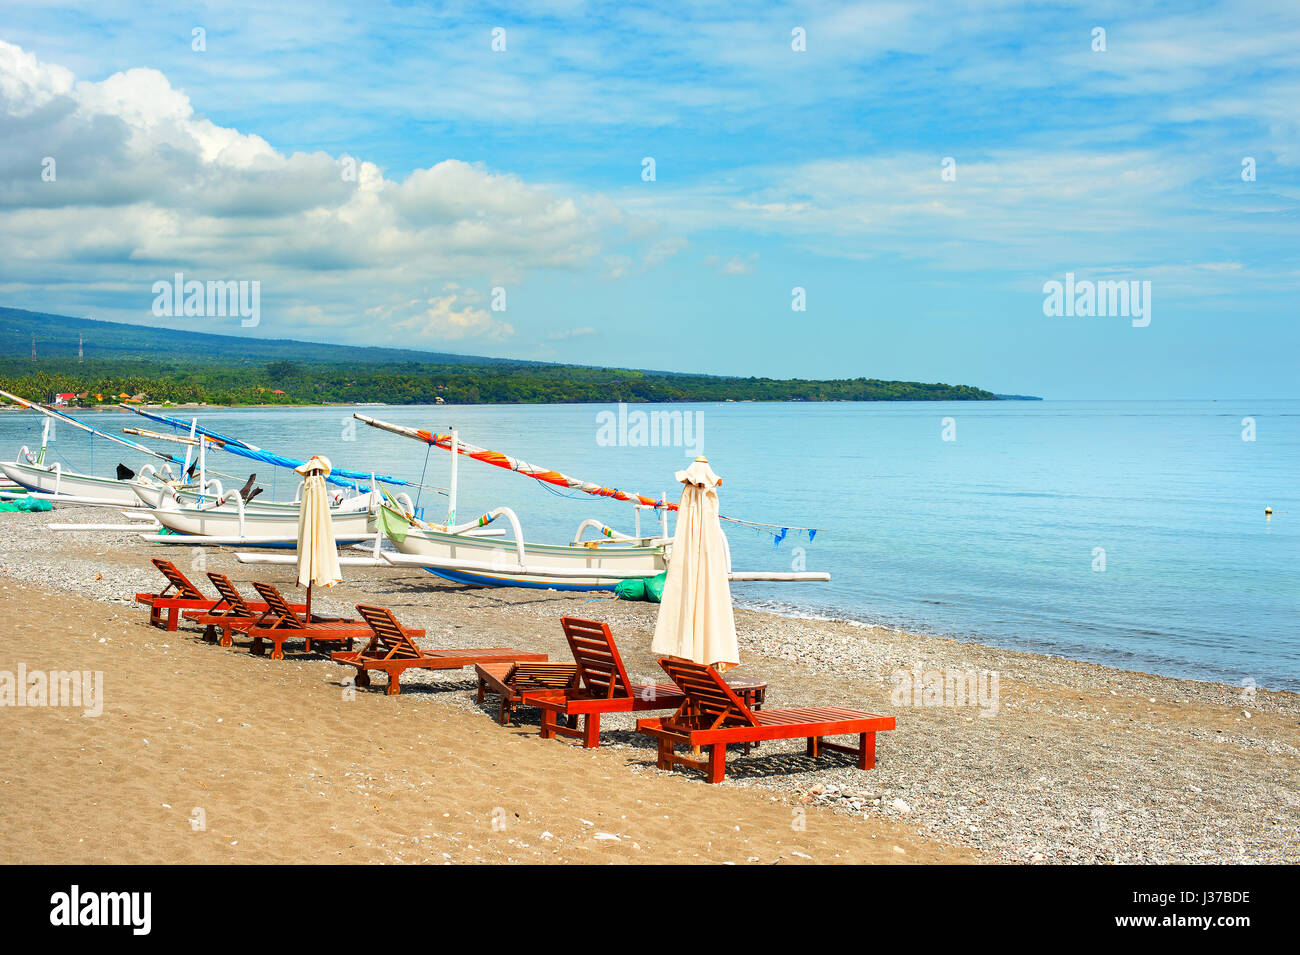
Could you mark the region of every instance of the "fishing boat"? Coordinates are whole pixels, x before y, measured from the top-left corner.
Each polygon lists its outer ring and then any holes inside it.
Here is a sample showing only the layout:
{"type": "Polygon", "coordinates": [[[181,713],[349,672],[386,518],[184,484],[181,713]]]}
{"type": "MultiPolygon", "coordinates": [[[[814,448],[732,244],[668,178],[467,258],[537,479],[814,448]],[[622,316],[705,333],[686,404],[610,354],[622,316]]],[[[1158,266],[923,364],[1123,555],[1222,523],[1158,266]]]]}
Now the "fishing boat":
{"type": "MultiPolygon", "coordinates": [[[[353,417],[368,425],[451,452],[451,474],[447,520],[441,525],[427,524],[387,501],[377,511],[378,530],[392,543],[395,553],[375,548],[374,561],[393,565],[418,567],[447,580],[478,585],[575,590],[613,590],[621,580],[650,578],[664,572],[672,554],[667,515],[678,508],[674,503],[583,481],[554,470],[535,466],[512,456],[462,442],[457,432],[439,434],[386,422],[355,412],[353,417]],[[631,503],[634,509],[634,534],[623,534],[595,519],[583,520],[570,541],[563,544],[538,544],[526,540],[517,516],[510,508],[498,508],[466,523],[456,524],[457,462],[462,455],[547,483],[596,496],[631,503]],[[504,539],[487,538],[483,532],[498,519],[509,524],[512,534],[504,539]],[[642,535],[641,515],[652,510],[659,518],[658,534],[642,535]],[[596,539],[586,539],[589,530],[598,533],[596,539]]],[[[731,572],[732,580],[829,581],[828,574],[813,572],[731,572]]]]}
{"type": "Polygon", "coordinates": [[[0,472],[15,483],[40,497],[64,503],[121,507],[138,507],[139,502],[130,485],[122,481],[80,473],[63,469],[58,461],[50,465],[41,463],[24,447],[15,461],[0,461],[0,472]]]}
{"type": "MultiPolygon", "coordinates": [[[[276,507],[246,508],[236,492],[232,492],[235,496],[231,502],[212,501],[206,506],[189,505],[168,497],[149,513],[166,530],[162,533],[141,535],[146,539],[156,543],[200,545],[295,546],[298,538],[299,509],[297,504],[281,504],[276,507]]],[[[372,540],[376,534],[374,510],[371,495],[355,495],[330,511],[337,542],[343,544],[372,540]]]]}
{"type": "MultiPolygon", "coordinates": [[[[281,547],[296,545],[300,510],[301,480],[292,501],[245,500],[240,489],[225,490],[218,479],[209,479],[196,488],[162,487],[151,481],[136,482],[132,487],[137,499],[163,527],[162,533],[144,535],[148,541],[175,544],[281,547]]],[[[385,485],[399,488],[426,487],[397,478],[335,467],[325,480],[334,486],[331,512],[336,538],[342,544],[373,540],[376,534],[375,517],[378,503],[385,500],[414,515],[415,509],[404,490],[385,498],[378,489],[385,485]]],[[[304,462],[255,446],[249,442],[153,411],[124,405],[123,409],[188,433],[190,439],[199,441],[199,467],[204,467],[207,446],[280,468],[295,469],[304,462]]],[[[257,475],[251,475],[247,487],[257,475]]]]}
{"type": "MultiPolygon", "coordinates": [[[[137,499],[136,504],[153,509],[169,506],[168,501],[184,507],[212,507],[233,510],[237,509],[237,494],[246,512],[258,512],[296,515],[299,507],[302,482],[298,482],[294,499],[289,501],[266,500],[258,496],[245,500],[240,490],[226,491],[218,478],[211,478],[202,492],[195,486],[177,486],[150,480],[134,480],[129,483],[137,499]]],[[[359,489],[335,489],[331,504],[336,507],[353,497],[370,493],[359,489]]],[[[257,478],[255,474],[249,477],[250,484],[257,478]]]]}
{"type": "Polygon", "coordinates": [[[380,559],[395,566],[416,566],[451,581],[479,585],[574,590],[611,590],[621,580],[652,577],[665,572],[671,539],[626,537],[605,527],[606,540],[583,540],[585,529],[597,523],[585,520],[569,544],[539,544],[526,541],[516,514],[509,508],[499,508],[467,524],[450,528],[412,522],[409,516],[386,504],[380,510],[380,527],[397,552],[379,552],[380,559]],[[511,539],[492,539],[474,532],[503,517],[514,532],[511,539]]]}
{"type": "Polygon", "coordinates": [[[1,390],[0,396],[25,408],[39,412],[46,417],[40,448],[34,451],[23,446],[12,461],[0,461],[0,473],[38,498],[60,503],[95,506],[137,507],[139,503],[130,481],[146,484],[182,483],[172,466],[180,466],[182,474],[188,462],[148,447],[138,442],[117,436],[93,427],[67,414],[1,390]],[[53,422],[62,422],[89,433],[162,461],[161,473],[151,464],[136,472],[119,465],[119,478],[109,478],[83,473],[63,467],[61,462],[46,463],[53,422]]]}

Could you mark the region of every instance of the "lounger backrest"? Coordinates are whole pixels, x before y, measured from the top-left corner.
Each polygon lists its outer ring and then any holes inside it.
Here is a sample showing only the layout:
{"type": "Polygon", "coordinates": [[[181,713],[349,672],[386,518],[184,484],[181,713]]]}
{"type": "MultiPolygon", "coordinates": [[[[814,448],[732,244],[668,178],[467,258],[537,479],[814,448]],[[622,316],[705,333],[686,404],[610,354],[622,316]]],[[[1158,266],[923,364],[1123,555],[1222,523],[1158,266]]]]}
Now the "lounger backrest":
{"type": "Polygon", "coordinates": [[[227,576],[209,571],[207,575],[213,584],[218,593],[230,610],[232,616],[250,617],[255,615],[235,586],[227,576]]]}
{"type": "Polygon", "coordinates": [[[201,600],[206,599],[201,591],[191,582],[179,570],[172,562],[159,558],[155,558],[151,561],[169,582],[168,587],[163,589],[158,596],[167,596],[168,588],[175,588],[176,593],[171,596],[184,599],[201,600]]]}
{"type": "Polygon", "coordinates": [[[688,717],[694,729],[717,728],[727,725],[742,725],[757,726],[758,722],[751,711],[727,684],[714,668],[678,658],[665,657],[658,660],[659,664],[687,698],[673,718],[688,717]]]}
{"type": "Polygon", "coordinates": [[[575,684],[578,671],[577,665],[558,663],[515,663],[506,679],[507,684],[518,690],[533,689],[565,689],[575,684]]]}
{"type": "Polygon", "coordinates": [[[561,624],[578,667],[581,686],[592,696],[609,699],[629,697],[631,693],[628,676],[607,624],[573,617],[562,617],[561,624]]]}
{"type": "Polygon", "coordinates": [[[274,626],[286,629],[305,629],[306,624],[292,609],[275,586],[254,581],[253,586],[268,604],[269,612],[277,616],[274,626]]]}
{"type": "Polygon", "coordinates": [[[377,654],[383,659],[414,659],[422,656],[420,649],[409,637],[388,608],[368,605],[356,605],[356,608],[373,632],[372,646],[367,648],[367,655],[377,654]]]}

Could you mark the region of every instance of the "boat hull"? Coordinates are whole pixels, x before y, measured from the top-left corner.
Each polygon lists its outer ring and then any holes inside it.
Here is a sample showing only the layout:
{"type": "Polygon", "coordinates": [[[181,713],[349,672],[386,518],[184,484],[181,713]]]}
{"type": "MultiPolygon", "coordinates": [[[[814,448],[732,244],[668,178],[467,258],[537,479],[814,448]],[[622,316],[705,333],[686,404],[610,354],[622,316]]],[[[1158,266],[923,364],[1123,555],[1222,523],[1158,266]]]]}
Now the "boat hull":
{"type": "Polygon", "coordinates": [[[130,484],[110,478],[105,478],[54,469],[48,466],[15,461],[11,462],[0,462],[0,469],[6,477],[29,490],[58,497],[67,497],[96,501],[109,505],[128,507],[138,507],[138,499],[130,484]]]}
{"type": "Polygon", "coordinates": [[[412,528],[402,541],[391,541],[396,550],[405,555],[429,559],[433,565],[424,567],[430,573],[455,582],[491,587],[505,586],[555,590],[612,591],[621,579],[657,576],[667,568],[664,547],[602,542],[601,546],[525,544],[522,568],[516,541],[443,533],[435,530],[412,528]],[[445,566],[457,562],[490,566],[465,567],[445,566]]]}
{"type": "MultiPolygon", "coordinates": [[[[207,509],[166,507],[155,509],[150,512],[163,526],[175,534],[204,537],[264,539],[269,538],[285,538],[296,539],[298,531],[298,508],[287,514],[246,511],[241,524],[239,512],[226,508],[207,509]]],[[[336,541],[340,544],[354,543],[373,538],[376,532],[373,518],[365,511],[331,513],[331,519],[336,541]]]]}

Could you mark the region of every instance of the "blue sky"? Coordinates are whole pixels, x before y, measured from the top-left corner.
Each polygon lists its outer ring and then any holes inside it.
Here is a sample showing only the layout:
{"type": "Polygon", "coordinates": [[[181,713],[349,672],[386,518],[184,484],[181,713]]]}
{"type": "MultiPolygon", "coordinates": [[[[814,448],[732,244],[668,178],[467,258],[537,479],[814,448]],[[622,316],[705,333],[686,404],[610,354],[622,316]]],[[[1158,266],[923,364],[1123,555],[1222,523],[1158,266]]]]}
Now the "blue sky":
{"type": "Polygon", "coordinates": [[[590,4],[210,4],[17,3],[0,12],[0,303],[19,307],[241,334],[419,347],[476,354],[748,375],[922,379],[1064,398],[1298,397],[1300,11],[1294,3],[1066,4],[959,3],[686,5],[590,4]],[[262,322],[250,330],[227,318],[162,319],[151,314],[152,284],[179,271],[194,279],[254,279],[262,284],[262,322]],[[1069,272],[1081,279],[1151,282],[1151,324],[1135,328],[1127,317],[1045,317],[1043,285],[1069,272]],[[792,288],[806,289],[807,311],[791,311],[792,288]],[[47,156],[58,162],[54,182],[40,176],[47,156]],[[643,180],[643,158],[655,159],[655,181],[643,180]],[[955,180],[940,176],[944,157],[955,160],[955,180]],[[505,29],[505,51],[491,49],[496,28],[505,29]],[[791,49],[796,27],[806,35],[806,51],[791,49]],[[505,289],[505,310],[491,308],[495,288],[505,289]],[[1244,158],[1254,159],[1255,180],[1242,180],[1244,158]]]}

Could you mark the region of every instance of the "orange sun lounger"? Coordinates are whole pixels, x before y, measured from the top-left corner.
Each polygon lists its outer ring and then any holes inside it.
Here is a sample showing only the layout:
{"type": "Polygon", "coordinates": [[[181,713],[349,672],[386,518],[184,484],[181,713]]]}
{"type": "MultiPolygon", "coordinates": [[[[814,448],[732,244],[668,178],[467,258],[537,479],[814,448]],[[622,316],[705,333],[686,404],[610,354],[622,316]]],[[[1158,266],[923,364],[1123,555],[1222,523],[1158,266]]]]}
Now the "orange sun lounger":
{"type": "Polygon", "coordinates": [[[561,623],[578,668],[578,679],[571,688],[528,691],[523,694],[522,704],[542,709],[541,736],[547,739],[560,735],[581,739],[586,749],[599,746],[600,718],[603,713],[637,712],[677,708],[685,700],[680,690],[672,684],[634,684],[629,681],[624,665],[607,624],[564,616],[561,623]],[[573,723],[578,715],[584,719],[581,731],[573,723]],[[565,716],[569,725],[559,725],[559,715],[565,716]]]}
{"type": "Polygon", "coordinates": [[[424,636],[424,631],[404,628],[387,608],[358,604],[356,608],[370,627],[371,640],[361,651],[337,651],[331,654],[332,661],[355,667],[357,671],[356,682],[357,687],[370,687],[370,671],[382,671],[388,674],[387,695],[400,694],[400,676],[406,669],[458,669],[468,666],[490,663],[547,661],[547,654],[505,648],[422,650],[411,637],[424,636]]]}
{"type": "Polygon", "coordinates": [[[547,662],[543,663],[486,663],[475,666],[478,679],[477,702],[482,704],[488,692],[499,696],[498,722],[504,725],[513,717],[514,709],[521,704],[526,693],[539,690],[566,690],[576,688],[577,684],[578,666],[572,663],[547,662]]]}
{"type": "Polygon", "coordinates": [[[258,620],[231,622],[230,627],[251,637],[250,653],[260,655],[265,652],[265,642],[271,642],[271,659],[280,660],[284,658],[284,643],[291,638],[305,640],[305,652],[311,653],[315,643],[342,643],[350,650],[353,640],[370,635],[369,627],[362,621],[318,616],[314,614],[308,621],[291,607],[275,586],[255,581],[252,585],[267,602],[268,612],[258,620]]]}
{"type": "Polygon", "coordinates": [[[721,782],[725,775],[727,744],[806,737],[808,756],[817,757],[822,749],[856,755],[858,768],[866,770],[875,766],[875,732],[895,729],[895,717],[838,707],[750,710],[713,668],[674,658],[660,658],[659,664],[685,695],[685,700],[672,716],[639,720],[637,730],[658,740],[658,768],[669,769],[679,763],[705,772],[708,783],[721,782]],[[675,755],[675,746],[710,747],[708,760],[697,760],[675,755]],[[858,735],[857,747],[825,742],[823,736],[858,735]]]}
{"type": "MultiPolygon", "coordinates": [[[[206,610],[187,610],[182,613],[183,618],[194,621],[205,628],[203,638],[209,642],[218,642],[225,648],[233,645],[233,631],[243,625],[243,629],[261,622],[271,622],[276,616],[266,603],[250,603],[245,600],[231,580],[223,574],[208,572],[208,576],[221,598],[218,604],[206,610]],[[220,629],[220,638],[216,633],[220,629]]],[[[287,604],[290,610],[298,614],[305,610],[305,604],[287,604]]]]}
{"type": "Polygon", "coordinates": [[[150,625],[171,631],[176,630],[179,613],[185,609],[206,609],[212,607],[213,601],[202,593],[172,562],[155,557],[152,562],[169,582],[158,594],[136,593],[135,600],[150,607],[150,625]],[[164,611],[168,615],[164,624],[162,617],[164,611]]]}
{"type": "MultiPolygon", "coordinates": [[[[135,600],[150,606],[150,624],[171,631],[176,631],[179,617],[183,611],[220,612],[226,605],[226,598],[222,596],[215,600],[205,595],[170,561],[155,558],[151,561],[169,582],[158,594],[136,593],[135,600]],[[165,611],[166,615],[165,624],[162,616],[165,611]]],[[[255,612],[265,611],[268,605],[259,603],[249,603],[248,607],[255,612]]]]}

